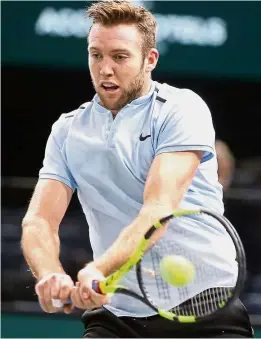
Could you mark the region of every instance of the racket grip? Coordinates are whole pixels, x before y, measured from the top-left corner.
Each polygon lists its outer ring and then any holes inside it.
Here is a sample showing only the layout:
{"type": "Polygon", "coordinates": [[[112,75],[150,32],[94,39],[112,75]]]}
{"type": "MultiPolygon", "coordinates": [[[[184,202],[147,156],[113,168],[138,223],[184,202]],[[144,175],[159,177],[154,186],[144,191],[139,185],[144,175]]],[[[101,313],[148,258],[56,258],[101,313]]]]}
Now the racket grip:
{"type": "Polygon", "coordinates": [[[61,300],[57,299],[52,299],[52,303],[53,307],[60,308],[66,305],[68,305],[72,304],[72,300],[69,298],[64,304],[61,300]]]}
{"type": "MultiPolygon", "coordinates": [[[[72,301],[70,297],[66,302],[67,303],[62,303],[62,301],[58,299],[52,299],[52,303],[53,307],[60,308],[66,305],[68,305],[72,304],[72,301]]],[[[92,283],[92,288],[95,292],[99,294],[103,294],[100,288],[100,282],[97,280],[93,280],[92,283]]]]}
{"type": "Polygon", "coordinates": [[[101,290],[100,286],[100,282],[97,280],[93,280],[92,283],[92,288],[95,292],[99,294],[103,294],[103,292],[101,290]]]}

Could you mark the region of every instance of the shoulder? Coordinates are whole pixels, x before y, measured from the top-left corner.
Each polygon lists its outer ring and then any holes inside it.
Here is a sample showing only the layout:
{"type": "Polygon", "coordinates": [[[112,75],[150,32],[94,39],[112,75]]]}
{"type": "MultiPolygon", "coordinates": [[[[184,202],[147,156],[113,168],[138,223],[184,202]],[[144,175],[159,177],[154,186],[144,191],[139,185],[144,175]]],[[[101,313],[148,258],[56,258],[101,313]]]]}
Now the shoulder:
{"type": "Polygon", "coordinates": [[[156,82],[156,86],[158,89],[157,97],[164,100],[164,105],[170,108],[172,112],[176,111],[185,110],[187,111],[188,109],[192,111],[203,110],[209,112],[209,108],[203,98],[193,91],[189,89],[185,88],[180,88],[169,85],[165,83],[161,84],[156,82]]]}
{"type": "Polygon", "coordinates": [[[90,102],[86,102],[78,107],[78,108],[70,112],[61,114],[59,118],[54,123],[52,127],[52,133],[56,135],[57,137],[62,138],[66,138],[67,135],[74,120],[81,116],[84,112],[89,109],[90,105],[90,102]]]}

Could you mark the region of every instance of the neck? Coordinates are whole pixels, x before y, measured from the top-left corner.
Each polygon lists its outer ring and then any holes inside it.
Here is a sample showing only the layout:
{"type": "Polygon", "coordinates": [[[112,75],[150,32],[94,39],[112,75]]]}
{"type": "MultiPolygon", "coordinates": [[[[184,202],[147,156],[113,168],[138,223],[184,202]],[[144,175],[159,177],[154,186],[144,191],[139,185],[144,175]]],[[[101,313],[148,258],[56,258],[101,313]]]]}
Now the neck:
{"type": "Polygon", "coordinates": [[[141,96],[144,96],[149,93],[150,89],[151,89],[151,85],[152,79],[150,78],[149,77],[148,81],[145,82],[144,85],[143,89],[141,93],[141,96]]]}
{"type": "MultiPolygon", "coordinates": [[[[140,97],[144,96],[149,93],[151,87],[151,83],[152,79],[150,78],[151,79],[147,79],[149,80],[145,82],[142,90],[140,94],[140,97]]],[[[115,117],[119,111],[120,110],[111,110],[113,117],[114,119],[115,117]]]]}

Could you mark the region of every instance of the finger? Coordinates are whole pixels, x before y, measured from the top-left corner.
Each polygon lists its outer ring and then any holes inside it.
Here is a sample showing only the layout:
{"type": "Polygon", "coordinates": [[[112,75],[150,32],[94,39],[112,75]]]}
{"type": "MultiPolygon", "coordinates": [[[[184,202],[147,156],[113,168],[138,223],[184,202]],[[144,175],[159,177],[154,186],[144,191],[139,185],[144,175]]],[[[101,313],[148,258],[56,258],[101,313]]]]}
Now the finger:
{"type": "Polygon", "coordinates": [[[47,280],[41,280],[36,284],[35,289],[41,308],[46,312],[51,313],[55,311],[52,307],[51,301],[49,297],[48,290],[49,289],[47,280]]]}
{"type": "Polygon", "coordinates": [[[92,288],[90,285],[83,285],[83,283],[80,287],[80,294],[83,301],[87,308],[88,305],[88,308],[96,308],[100,307],[104,304],[106,303],[107,297],[107,296],[101,294],[97,294],[92,288]]]}
{"type": "Polygon", "coordinates": [[[97,293],[92,287],[92,281],[90,285],[89,284],[90,292],[90,297],[93,301],[95,303],[99,305],[102,304],[102,305],[108,303],[109,300],[111,295],[107,294],[97,293]]]}
{"type": "MultiPolygon", "coordinates": [[[[64,274],[50,274],[38,282],[35,287],[36,294],[38,295],[39,302],[44,311],[50,313],[57,312],[64,309],[64,307],[60,300],[60,292],[61,294],[61,298],[63,298],[63,302],[67,301],[68,296],[69,298],[71,288],[73,287],[73,282],[69,276],[64,274]],[[52,301],[60,302],[60,305],[56,304],[55,306],[52,301]]],[[[73,307],[69,306],[65,310],[69,312],[73,307]]]]}
{"type": "Polygon", "coordinates": [[[80,283],[77,283],[78,288],[78,292],[83,304],[83,308],[92,310],[90,309],[96,308],[101,306],[101,304],[97,304],[91,299],[91,295],[88,285],[85,289],[83,286],[82,288],[80,283]]]}
{"type": "Polygon", "coordinates": [[[89,286],[88,287],[87,283],[79,283],[78,281],[78,286],[81,297],[84,300],[88,300],[90,297],[91,290],[89,286]]]}
{"type": "Polygon", "coordinates": [[[60,300],[59,299],[60,287],[61,283],[61,279],[64,279],[59,275],[52,275],[47,282],[47,286],[49,287],[49,296],[48,295],[46,291],[45,295],[45,300],[48,304],[48,307],[51,313],[60,311],[63,309],[63,305],[62,303],[59,305],[60,300]],[[50,297],[47,300],[46,298],[50,297]]]}
{"type": "Polygon", "coordinates": [[[64,313],[69,314],[73,311],[74,307],[74,304],[73,303],[69,305],[65,305],[64,308],[64,313]]]}
{"type": "Polygon", "coordinates": [[[60,284],[59,298],[58,296],[58,298],[63,302],[61,303],[66,303],[70,297],[70,296],[73,286],[72,284],[68,284],[68,282],[64,281],[63,280],[60,284]]]}
{"type": "Polygon", "coordinates": [[[99,294],[92,290],[90,293],[90,298],[93,302],[95,304],[100,307],[101,306],[108,303],[109,299],[109,297],[110,296],[106,295],[99,294]]]}
{"type": "Polygon", "coordinates": [[[60,279],[54,276],[50,279],[50,294],[52,299],[59,299],[60,283],[60,279]]]}
{"type": "Polygon", "coordinates": [[[78,308],[85,309],[86,307],[84,302],[81,297],[80,292],[78,287],[74,287],[71,293],[71,299],[74,305],[78,308]]]}
{"type": "Polygon", "coordinates": [[[44,300],[47,305],[51,303],[51,290],[49,281],[45,281],[47,282],[44,282],[43,287],[43,293],[42,291],[43,295],[42,296],[44,300]]]}
{"type": "Polygon", "coordinates": [[[99,304],[94,303],[91,299],[90,299],[86,300],[84,300],[84,309],[93,310],[91,309],[99,308],[103,305],[99,304]]]}
{"type": "Polygon", "coordinates": [[[46,299],[39,298],[39,302],[41,307],[45,312],[50,313],[54,313],[60,310],[61,310],[61,308],[59,309],[52,306],[52,303],[49,303],[44,300],[46,299]]]}

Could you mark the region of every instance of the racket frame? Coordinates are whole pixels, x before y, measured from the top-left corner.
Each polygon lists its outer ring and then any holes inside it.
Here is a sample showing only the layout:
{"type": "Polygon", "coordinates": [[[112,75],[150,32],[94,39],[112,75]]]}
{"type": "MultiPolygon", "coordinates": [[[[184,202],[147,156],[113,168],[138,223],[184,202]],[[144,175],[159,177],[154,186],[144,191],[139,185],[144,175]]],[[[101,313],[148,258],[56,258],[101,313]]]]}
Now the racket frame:
{"type": "MultiPolygon", "coordinates": [[[[243,290],[246,279],[246,260],[244,248],[240,238],[234,227],[228,219],[212,211],[202,208],[193,214],[199,214],[203,213],[212,217],[220,222],[227,232],[231,238],[236,249],[238,264],[238,275],[236,284],[234,288],[234,292],[229,296],[227,301],[220,303],[219,308],[214,312],[210,314],[201,317],[193,316],[188,316],[176,315],[173,312],[158,308],[151,298],[149,297],[143,282],[143,278],[141,266],[141,260],[137,263],[136,268],[136,274],[139,287],[142,293],[145,300],[150,303],[157,312],[162,316],[170,320],[179,322],[184,323],[190,323],[197,322],[211,318],[219,313],[223,311],[224,307],[229,307],[239,296],[243,290]]],[[[177,216],[177,213],[174,213],[164,218],[160,219],[159,223],[164,223],[165,221],[177,216]]],[[[188,216],[193,215],[191,214],[183,214],[181,209],[181,212],[179,216],[188,216]]]]}
{"type": "Polygon", "coordinates": [[[246,261],[245,252],[240,238],[234,227],[227,218],[205,208],[201,208],[199,209],[184,209],[176,210],[171,214],[162,218],[152,226],[148,230],[140,241],[130,259],[120,268],[104,280],[102,281],[93,281],[92,287],[96,292],[101,294],[114,293],[118,293],[130,296],[144,303],[164,318],[181,323],[194,323],[211,318],[221,312],[222,312],[225,307],[229,307],[239,296],[243,289],[246,278],[246,261]],[[208,315],[199,317],[191,315],[188,316],[178,315],[172,312],[158,307],[149,296],[144,285],[141,271],[141,260],[145,251],[148,247],[150,238],[156,230],[164,226],[165,223],[176,217],[199,215],[203,213],[210,216],[219,221],[225,229],[231,238],[236,248],[238,264],[238,276],[236,284],[234,288],[234,293],[230,296],[226,302],[221,303],[216,311],[208,315]],[[117,285],[117,282],[131,270],[136,265],[136,274],[139,286],[142,293],[142,296],[121,285],[117,285]]]}

